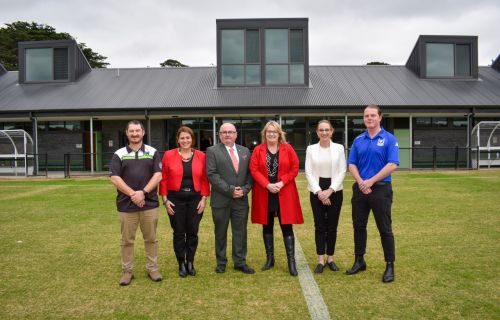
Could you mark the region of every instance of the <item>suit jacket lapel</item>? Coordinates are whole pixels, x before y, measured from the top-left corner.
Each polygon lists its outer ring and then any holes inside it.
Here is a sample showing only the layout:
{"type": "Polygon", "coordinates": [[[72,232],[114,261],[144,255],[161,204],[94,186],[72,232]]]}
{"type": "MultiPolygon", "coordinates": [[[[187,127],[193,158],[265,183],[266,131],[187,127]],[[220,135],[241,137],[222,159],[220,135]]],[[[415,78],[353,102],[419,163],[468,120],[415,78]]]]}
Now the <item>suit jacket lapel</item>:
{"type": "Polygon", "coordinates": [[[237,174],[242,170],[240,169],[244,166],[242,164],[247,161],[247,157],[248,158],[242,147],[239,145],[237,145],[235,144],[237,152],[238,152],[238,156],[239,160],[238,170],[237,174]]]}

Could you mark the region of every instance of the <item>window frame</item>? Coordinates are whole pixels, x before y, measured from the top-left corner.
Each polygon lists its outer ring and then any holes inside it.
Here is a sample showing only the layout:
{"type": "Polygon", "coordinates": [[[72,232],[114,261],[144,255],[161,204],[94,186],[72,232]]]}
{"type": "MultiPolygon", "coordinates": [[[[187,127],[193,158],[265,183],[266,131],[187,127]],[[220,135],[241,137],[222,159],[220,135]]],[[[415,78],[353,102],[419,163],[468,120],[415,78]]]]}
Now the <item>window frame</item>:
{"type": "MultiPolygon", "coordinates": [[[[287,62],[277,62],[267,63],[266,58],[266,46],[264,45],[263,55],[264,61],[262,64],[264,71],[264,86],[270,87],[281,86],[306,86],[305,82],[303,83],[295,83],[291,81],[292,77],[292,66],[302,66],[305,75],[304,64],[305,66],[305,51],[304,34],[304,30],[299,28],[267,28],[263,30],[264,36],[264,41],[265,43],[266,31],[269,30],[287,30],[287,62]],[[287,83],[278,83],[270,84],[267,82],[267,78],[266,74],[268,66],[287,66],[287,83]],[[302,31],[302,62],[292,61],[292,31],[302,31]]],[[[303,74],[303,79],[305,79],[303,74]]]]}
{"type": "Polygon", "coordinates": [[[463,78],[467,79],[472,77],[471,45],[468,43],[459,43],[437,42],[426,42],[425,45],[426,54],[425,57],[425,64],[423,68],[426,74],[426,77],[430,79],[437,78],[449,78],[453,79],[458,78],[463,78]],[[427,75],[428,70],[427,69],[428,58],[427,55],[427,49],[429,44],[438,44],[453,45],[453,75],[451,76],[440,75],[432,76],[427,75]],[[469,51],[469,75],[457,75],[458,64],[457,53],[457,46],[467,46],[469,51]]]}
{"type": "Polygon", "coordinates": [[[70,81],[70,73],[69,66],[70,62],[69,55],[70,49],[66,46],[62,46],[60,47],[39,47],[25,48],[23,51],[24,56],[23,58],[25,62],[25,66],[23,70],[24,82],[27,83],[54,83],[60,82],[64,83],[70,81]],[[51,73],[52,79],[46,80],[27,80],[28,66],[27,55],[29,50],[39,50],[41,49],[50,49],[51,53],[52,67],[51,73]],[[55,58],[55,49],[66,49],[67,75],[67,79],[55,79],[56,74],[55,69],[56,69],[55,58]]]}
{"type": "Polygon", "coordinates": [[[459,80],[476,79],[478,78],[478,41],[477,36],[420,36],[419,39],[420,73],[421,77],[427,79],[455,79],[459,80]],[[427,76],[427,58],[426,49],[428,43],[445,44],[453,44],[453,76],[427,76]],[[469,46],[469,66],[470,74],[466,76],[457,75],[457,46],[461,45],[465,45],[469,46]]]}
{"type": "Polygon", "coordinates": [[[221,55],[220,62],[220,68],[218,68],[218,74],[220,73],[219,81],[221,86],[262,86],[262,68],[259,68],[259,83],[257,84],[247,83],[247,66],[260,66],[262,62],[261,37],[262,37],[261,30],[254,28],[225,28],[220,30],[221,43],[220,44],[220,50],[219,54],[221,55]],[[222,32],[229,30],[239,30],[243,31],[243,63],[222,63],[222,32]],[[259,62],[247,62],[247,31],[257,31],[259,36],[259,41],[258,39],[259,47],[259,62]],[[242,76],[243,78],[243,83],[236,83],[232,84],[226,83],[227,84],[222,83],[222,68],[225,66],[243,66],[243,72],[242,76]]]}

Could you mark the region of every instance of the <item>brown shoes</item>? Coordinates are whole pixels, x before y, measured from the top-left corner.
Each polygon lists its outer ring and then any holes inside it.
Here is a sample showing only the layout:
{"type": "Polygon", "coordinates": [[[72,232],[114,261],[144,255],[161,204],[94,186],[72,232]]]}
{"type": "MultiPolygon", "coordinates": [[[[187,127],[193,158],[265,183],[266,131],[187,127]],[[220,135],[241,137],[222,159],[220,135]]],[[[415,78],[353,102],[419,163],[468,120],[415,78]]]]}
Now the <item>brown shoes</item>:
{"type": "MultiPolygon", "coordinates": [[[[119,283],[120,286],[125,286],[129,285],[134,277],[132,272],[128,271],[122,272],[122,276],[119,283]]],[[[162,281],[162,275],[158,272],[160,271],[150,271],[152,272],[148,272],[148,276],[152,281],[157,282],[162,281]]]]}
{"type": "Polygon", "coordinates": [[[131,271],[126,271],[122,273],[122,276],[120,280],[119,285],[124,286],[125,286],[129,285],[134,277],[131,271]]]}
{"type": "Polygon", "coordinates": [[[162,281],[162,275],[158,272],[160,271],[154,270],[156,271],[150,271],[148,274],[149,277],[152,281],[157,282],[162,281]]]}

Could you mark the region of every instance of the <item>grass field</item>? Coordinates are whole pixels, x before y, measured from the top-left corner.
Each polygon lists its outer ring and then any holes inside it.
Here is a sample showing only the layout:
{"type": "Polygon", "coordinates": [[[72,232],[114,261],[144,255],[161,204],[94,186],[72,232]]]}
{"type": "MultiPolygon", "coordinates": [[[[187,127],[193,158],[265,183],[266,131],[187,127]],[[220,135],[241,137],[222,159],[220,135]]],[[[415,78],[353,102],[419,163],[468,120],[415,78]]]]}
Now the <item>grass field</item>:
{"type": "MultiPolygon", "coordinates": [[[[200,243],[195,263],[198,273],[196,277],[179,278],[172,247],[172,233],[166,215],[163,211],[158,232],[160,243],[159,265],[165,280],[155,284],[146,278],[143,244],[139,232],[136,248],[135,279],[129,287],[120,287],[119,223],[114,204],[115,191],[107,178],[90,179],[42,180],[0,180],[0,319],[60,319],[77,318],[100,319],[309,319],[309,313],[297,278],[289,276],[280,231],[275,225],[276,266],[269,271],[261,272],[264,255],[260,226],[249,224],[249,244],[248,263],[258,271],[255,275],[246,275],[228,268],[225,274],[215,274],[213,226],[210,210],[206,211],[200,227],[200,243]]],[[[367,253],[367,271],[354,276],[344,276],[344,272],[353,262],[353,238],[350,201],[352,178],[346,178],[345,191],[335,258],[342,272],[334,273],[327,270],[322,274],[314,276],[333,319],[500,319],[500,171],[423,173],[401,172],[394,175],[393,225],[396,243],[396,282],[382,285],[381,276],[385,267],[379,236],[371,215],[367,253]]],[[[316,265],[313,222],[304,175],[298,178],[305,224],[294,227],[311,269],[316,265]]]]}

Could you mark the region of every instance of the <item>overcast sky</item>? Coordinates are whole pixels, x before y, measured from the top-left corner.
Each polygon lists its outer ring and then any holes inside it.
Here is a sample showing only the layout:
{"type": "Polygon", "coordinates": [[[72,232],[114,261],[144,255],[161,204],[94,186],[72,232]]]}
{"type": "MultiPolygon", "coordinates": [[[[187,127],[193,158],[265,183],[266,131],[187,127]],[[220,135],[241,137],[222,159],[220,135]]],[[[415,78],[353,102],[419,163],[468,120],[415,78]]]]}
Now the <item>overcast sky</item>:
{"type": "Polygon", "coordinates": [[[381,61],[396,65],[404,65],[419,35],[477,35],[479,39],[479,65],[489,65],[500,53],[500,0],[382,0],[375,1],[361,0],[257,0],[249,1],[227,0],[85,0],[0,0],[0,25],[20,20],[48,24],[60,32],[70,33],[79,42],[84,42],[95,51],[107,57],[111,67],[158,67],[160,62],[172,58],[191,66],[207,66],[216,64],[216,19],[245,18],[309,18],[309,52],[311,65],[361,65],[371,61],[381,61]]]}

